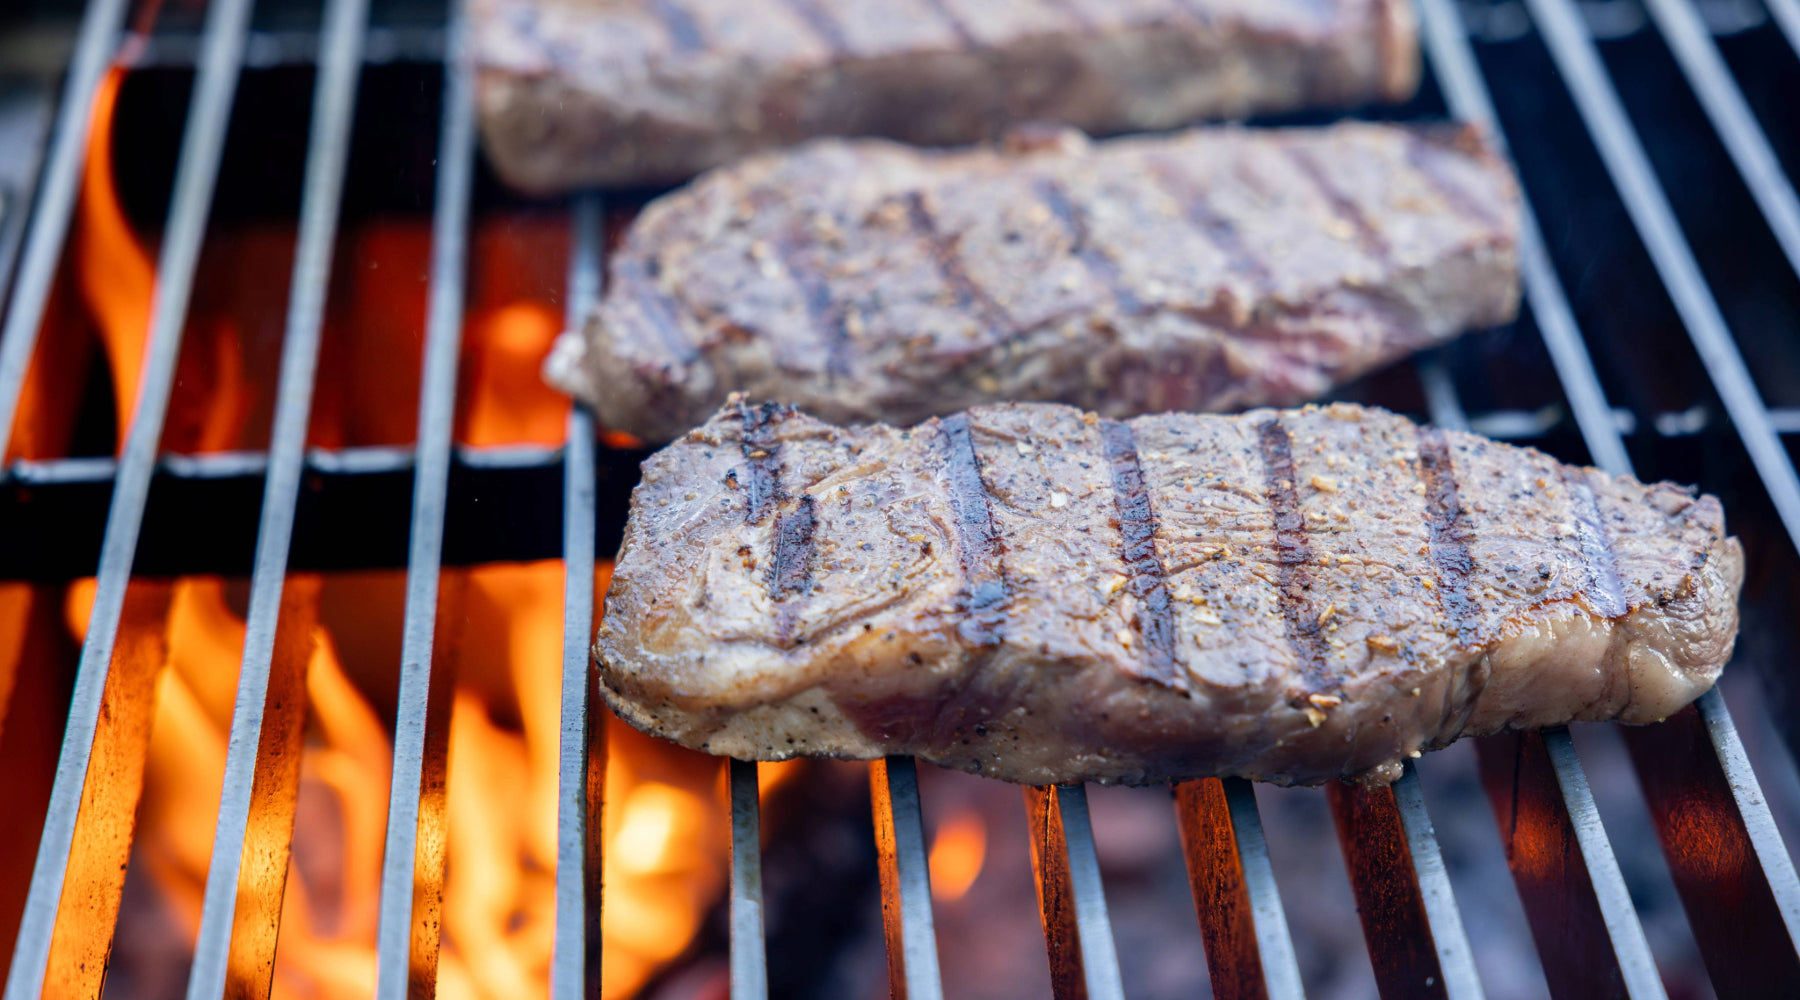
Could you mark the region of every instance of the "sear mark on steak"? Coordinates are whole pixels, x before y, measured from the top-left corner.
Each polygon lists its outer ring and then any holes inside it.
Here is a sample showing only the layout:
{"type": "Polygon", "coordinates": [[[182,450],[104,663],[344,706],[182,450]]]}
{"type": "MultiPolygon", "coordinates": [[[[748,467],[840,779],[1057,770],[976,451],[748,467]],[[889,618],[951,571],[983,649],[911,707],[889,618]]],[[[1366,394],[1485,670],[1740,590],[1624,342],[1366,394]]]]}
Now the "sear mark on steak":
{"type": "Polygon", "coordinates": [[[1228,410],[1301,403],[1346,380],[1470,329],[1509,322],[1518,311],[1517,187],[1508,167],[1473,129],[1349,123],[1322,129],[1258,130],[1223,128],[1094,144],[1065,132],[1000,150],[923,151],[881,142],[828,141],[725,168],[647,206],[612,259],[614,280],[582,329],[564,334],[545,369],[552,382],[592,403],[603,424],[663,444],[703,421],[734,391],[795,404],[832,423],[908,423],[1007,398],[1067,402],[1115,419],[1156,411],[1228,410]]]}
{"type": "Polygon", "coordinates": [[[1565,482],[1574,493],[1572,508],[1574,523],[1589,581],[1588,597],[1595,605],[1596,611],[1604,615],[1619,615],[1625,606],[1617,563],[1592,490],[1585,481],[1564,476],[1565,482]]]}
{"type": "MultiPolygon", "coordinates": [[[[1435,587],[1446,622],[1459,642],[1467,644],[1473,637],[1473,627],[1481,611],[1468,592],[1470,576],[1473,568],[1468,544],[1471,527],[1464,514],[1449,446],[1442,429],[1426,427],[1419,430],[1419,471],[1425,487],[1431,559],[1435,572],[1435,587]]],[[[1620,612],[1615,608],[1608,616],[1615,616],[1620,612]]]]}
{"type": "Polygon", "coordinates": [[[1218,774],[1308,784],[1340,777],[1392,781],[1405,758],[1471,735],[1584,721],[1658,722],[1711,687],[1734,647],[1743,556],[1714,497],[1560,464],[1543,454],[1349,405],[1226,416],[1164,414],[1115,423],[1061,404],[1008,404],[975,408],[913,429],[836,427],[794,412],[734,405],[645,462],[594,648],[603,693],[615,711],[637,727],[710,752],[760,760],[812,755],[866,759],[897,753],[1034,785],[1087,780],[1145,783],[1218,774]],[[780,456],[783,495],[759,522],[739,511],[745,444],[780,456]]]}
{"type": "Polygon", "coordinates": [[[1019,123],[1054,120],[1100,134],[1135,132],[1312,107],[1350,107],[1380,100],[1403,101],[1416,90],[1420,68],[1412,6],[1407,0],[1068,0],[1026,4],[968,0],[474,0],[471,9],[478,110],[487,155],[504,181],[536,194],[599,185],[657,185],[683,181],[703,170],[807,139],[831,136],[881,136],[921,146],[981,142],[1019,123]]]}
{"type": "Polygon", "coordinates": [[[1105,456],[1111,471],[1121,542],[1121,556],[1129,578],[1129,590],[1139,605],[1130,622],[1146,648],[1145,676],[1180,690],[1188,687],[1175,653],[1175,630],[1165,570],[1155,544],[1156,518],[1144,479],[1134,435],[1129,424],[1105,420],[1100,425],[1105,456]]]}
{"type": "Polygon", "coordinates": [[[1002,566],[1003,547],[994,529],[988,491],[975,450],[967,417],[959,414],[947,418],[939,424],[944,443],[945,480],[955,521],[965,587],[961,605],[967,617],[961,627],[962,635],[975,646],[999,644],[1009,595],[1002,566]]]}
{"type": "Polygon", "coordinates": [[[1266,475],[1267,500],[1273,517],[1280,607],[1287,639],[1299,660],[1301,686],[1290,696],[1300,701],[1331,686],[1326,674],[1324,640],[1320,615],[1310,597],[1315,556],[1308,537],[1308,528],[1301,514],[1291,436],[1279,417],[1272,417],[1258,424],[1258,443],[1266,475]]]}

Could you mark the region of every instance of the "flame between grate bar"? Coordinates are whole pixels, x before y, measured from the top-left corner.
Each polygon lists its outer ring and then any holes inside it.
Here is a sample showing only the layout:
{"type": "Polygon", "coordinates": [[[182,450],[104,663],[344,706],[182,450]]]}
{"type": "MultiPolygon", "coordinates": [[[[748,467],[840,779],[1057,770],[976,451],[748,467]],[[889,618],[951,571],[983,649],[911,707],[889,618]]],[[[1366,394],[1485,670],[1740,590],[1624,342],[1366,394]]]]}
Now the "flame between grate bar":
{"type": "Polygon", "coordinates": [[[439,944],[439,912],[445,856],[444,804],[450,676],[455,652],[438,626],[460,619],[461,575],[442,579],[442,551],[463,315],[469,215],[474,166],[474,94],[462,3],[451,3],[446,37],[444,106],[438,153],[429,288],[398,703],[377,938],[377,998],[384,1000],[434,994],[439,944]]]}
{"type": "Polygon", "coordinates": [[[208,1000],[226,995],[266,997],[270,991],[298,790],[298,771],[304,720],[304,674],[310,649],[308,615],[283,612],[284,590],[304,589],[306,581],[287,581],[288,558],[293,532],[333,249],[349,148],[367,9],[367,0],[331,0],[327,7],[295,261],[238,690],[193,966],[188,983],[187,1000],[208,1000]]]}
{"type": "Polygon", "coordinates": [[[25,243],[21,265],[0,332],[0,459],[5,455],[20,396],[74,208],[87,141],[90,109],[104,72],[117,49],[127,6],[126,0],[93,0],[87,7],[61,98],[49,155],[25,243]]]}
{"type": "MultiPolygon", "coordinates": [[[[161,661],[159,650],[116,646],[122,617],[156,618],[169,593],[164,585],[131,581],[131,570],[168,404],[195,270],[221,162],[251,5],[250,0],[220,0],[208,9],[203,54],[184,129],[136,403],[120,462],[104,538],[90,623],[83,647],[49,805],[5,993],[6,1000],[30,1000],[50,985],[79,994],[98,995],[110,946],[141,777],[149,688],[161,661]]],[[[52,268],[60,240],[34,234],[27,274],[40,267],[52,268]]],[[[113,8],[101,7],[80,56],[93,58],[87,41],[116,37],[113,8]]],[[[70,89],[91,103],[93,62],[83,62],[70,89]]],[[[52,203],[43,207],[54,217],[44,225],[66,227],[67,207],[52,203]]],[[[61,130],[80,129],[86,116],[66,107],[61,130]]],[[[15,316],[21,324],[42,308],[41,299],[15,316]]],[[[52,174],[50,196],[58,196],[63,174],[52,174]]],[[[8,427],[17,388],[8,386],[8,427]]],[[[51,168],[67,167],[60,148],[51,168]]],[[[22,293],[33,295],[34,279],[22,283],[22,293]]]]}

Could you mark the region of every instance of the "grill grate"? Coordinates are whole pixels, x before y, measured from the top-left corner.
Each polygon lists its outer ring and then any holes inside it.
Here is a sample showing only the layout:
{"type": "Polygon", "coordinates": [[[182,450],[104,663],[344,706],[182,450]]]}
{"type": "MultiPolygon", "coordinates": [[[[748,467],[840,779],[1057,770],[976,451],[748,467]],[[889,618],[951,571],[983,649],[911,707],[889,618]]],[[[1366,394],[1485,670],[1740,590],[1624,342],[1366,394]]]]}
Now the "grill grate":
{"type": "MultiPolygon", "coordinates": [[[[136,802],[106,789],[104,765],[122,726],[148,724],[126,695],[144,676],[145,651],[115,648],[121,617],[157,613],[167,594],[132,574],[200,242],[204,234],[249,25],[250,0],[212,0],[166,233],[139,405],[120,461],[9,469],[13,481],[113,483],[95,599],[46,823],[4,1000],[26,1000],[70,986],[97,994],[130,839],[111,845],[117,865],[87,863],[94,845],[136,802]],[[84,947],[102,959],[85,968],[62,961],[84,947]]],[[[266,474],[244,656],[189,999],[267,994],[293,818],[298,714],[278,708],[303,669],[285,638],[307,626],[284,600],[299,584],[288,577],[301,474],[335,459],[306,455],[304,442],[358,77],[368,51],[367,0],[327,0],[274,432],[268,457],[195,459],[189,472],[203,479],[266,474]]],[[[474,158],[472,79],[459,10],[453,10],[443,44],[447,71],[434,212],[424,382],[414,468],[400,702],[380,919],[377,993],[386,1000],[431,993],[436,974],[438,896],[443,871],[444,665],[456,655],[437,626],[456,617],[459,587],[441,576],[453,457],[451,444],[474,158]]],[[[1776,993],[1800,980],[1800,885],[1718,691],[1666,723],[1626,735],[1656,826],[1710,973],[1722,995],[1776,993]]],[[[1662,997],[1663,985],[1567,730],[1480,740],[1480,766],[1553,995],[1662,997]]],[[[1513,13],[1536,27],[1789,539],[1800,546],[1800,479],[1778,435],[1800,426],[1800,415],[1766,407],[1581,17],[1572,0],[1528,0],[1513,13]]],[[[576,408],[563,454],[565,595],[554,997],[598,997],[604,728],[586,652],[593,625],[598,460],[592,417],[576,408]]],[[[1483,994],[1413,765],[1390,790],[1333,789],[1332,804],[1382,995],[1480,998],[1483,994]]],[[[1175,805],[1216,997],[1299,997],[1303,987],[1251,785],[1210,779],[1177,786],[1175,805]]],[[[121,40],[125,0],[90,0],[0,340],[0,426],[9,429],[70,218],[86,132],[82,116],[121,40]]],[[[1109,1000],[1123,995],[1083,788],[1028,789],[1024,792],[1056,995],[1109,1000]]],[[[1643,1],[1788,260],[1800,273],[1800,201],[1698,13],[1686,0],[1643,1]]],[[[941,997],[916,769],[910,758],[871,766],[892,995],[920,1000],[941,997]]],[[[1529,205],[1520,247],[1527,302],[1582,440],[1600,468],[1629,473],[1629,412],[1612,408],[1529,205]]],[[[731,765],[731,982],[734,999],[766,997],[756,765],[731,765]]],[[[1419,0],[1426,48],[1437,84],[1454,115],[1500,128],[1491,97],[1453,0],[1419,0]]],[[[568,313],[572,323],[598,295],[604,234],[598,197],[576,199],[568,313]]],[[[1441,358],[1425,358],[1416,368],[1433,420],[1446,428],[1471,426],[1441,358]]],[[[1768,11],[1800,55],[1800,0],[1767,0],[1768,11]]],[[[555,456],[525,455],[522,464],[553,468],[555,456]]]]}

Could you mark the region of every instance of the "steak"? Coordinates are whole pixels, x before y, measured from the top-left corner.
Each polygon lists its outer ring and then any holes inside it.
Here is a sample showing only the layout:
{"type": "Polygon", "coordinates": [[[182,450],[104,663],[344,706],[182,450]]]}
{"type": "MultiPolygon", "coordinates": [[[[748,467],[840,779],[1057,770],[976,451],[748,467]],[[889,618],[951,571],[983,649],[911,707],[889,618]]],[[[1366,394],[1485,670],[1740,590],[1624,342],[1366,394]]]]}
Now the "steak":
{"type": "Polygon", "coordinates": [[[563,335],[546,366],[550,381],[592,403],[604,425],[664,444],[705,420],[734,391],[798,406],[827,421],[911,423],[984,403],[1007,400],[1066,401],[1114,418],[1159,411],[1227,410],[1302,403],[1359,374],[1470,329],[1510,322],[1518,308],[1518,189],[1511,171],[1472,127],[1354,124],[1319,129],[1263,130],[1220,128],[1090,145],[1074,132],[1020,136],[1012,151],[923,152],[879,141],[830,140],[723,169],[646,207],[611,262],[609,288],[582,332],[563,335]]]}
{"type": "Polygon", "coordinates": [[[644,464],[594,651],[605,696],[618,715],[644,730],[714,754],[770,760],[804,755],[867,759],[898,753],[1021,783],[1150,782],[1218,775],[1291,783],[1393,780],[1403,759],[1467,736],[1580,721],[1657,722],[1711,687],[1734,645],[1743,554],[1713,497],[1562,464],[1536,451],[1415,424],[1385,411],[1346,405],[1221,416],[1166,414],[1116,422],[1060,404],[1007,404],[973,409],[912,428],[837,428],[780,406],[735,403],[644,464]]]}
{"type": "Polygon", "coordinates": [[[478,108],[489,157],[504,180],[540,194],[584,185],[668,184],[753,153],[815,137],[866,135],[937,145],[980,142],[1021,121],[1054,120],[1102,133],[1175,127],[1204,119],[1408,98],[1416,90],[1420,70],[1414,19],[1409,0],[608,0],[474,0],[471,38],[478,76],[478,108]]]}

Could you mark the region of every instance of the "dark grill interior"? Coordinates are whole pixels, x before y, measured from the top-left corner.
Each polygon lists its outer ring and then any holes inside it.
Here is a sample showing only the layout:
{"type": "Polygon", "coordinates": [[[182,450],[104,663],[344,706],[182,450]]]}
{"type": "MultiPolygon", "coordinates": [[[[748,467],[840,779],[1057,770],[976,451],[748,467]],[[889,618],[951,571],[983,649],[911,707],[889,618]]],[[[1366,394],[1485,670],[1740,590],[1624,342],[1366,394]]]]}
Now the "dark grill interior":
{"type": "MultiPolygon", "coordinates": [[[[0,159],[1,425],[10,429],[60,270],[86,153],[84,117],[110,61],[127,67],[112,130],[118,192],[133,229],[160,239],[159,284],[137,417],[123,440],[104,359],[81,382],[68,443],[56,456],[10,460],[0,476],[0,581],[98,580],[30,884],[21,887],[5,1000],[59,993],[81,978],[55,966],[58,936],[87,932],[68,915],[71,891],[117,900],[124,874],[92,873],[79,846],[127,805],[107,807],[111,689],[138,673],[119,622],[157,611],[159,578],[199,573],[249,577],[248,635],[188,997],[268,995],[296,784],[288,764],[303,724],[283,704],[299,674],[281,604],[286,571],[407,568],[378,947],[379,996],[431,995],[437,976],[446,729],[439,634],[462,596],[442,567],[563,557],[567,561],[553,994],[599,996],[600,832],[605,724],[585,668],[594,607],[592,562],[615,549],[640,453],[602,443],[584,411],[570,416],[565,446],[457,444],[460,345],[485,219],[531,217],[569,233],[565,281],[548,294],[576,318],[598,292],[604,245],[649,193],[595,192],[561,203],[527,203],[501,189],[478,158],[458,13],[413,0],[170,4],[150,22],[123,0],[91,0],[78,27],[47,5],[0,24],[0,40],[39,61],[0,83],[0,135],[27,136],[0,159]],[[352,364],[321,328],[352,283],[341,248],[381,219],[431,227],[416,345],[416,436],[308,448],[309,411],[352,364]],[[179,365],[187,308],[235,273],[204,254],[210,234],[299,221],[298,247],[274,271],[269,388],[254,441],[182,455],[179,365]],[[46,55],[40,36],[73,41],[68,57],[46,55]]],[[[1484,119],[1491,100],[1543,232],[1526,235],[1526,316],[1346,388],[1341,397],[1543,448],[1561,459],[1696,484],[1720,496],[1750,558],[1742,638],[1723,690],[1656,728],[1495,737],[1426,758],[1392,789],[1257,793],[1244,781],[1186,783],[1174,790],[1175,809],[1214,996],[1301,996],[1314,916],[1282,870],[1284,827],[1333,816],[1382,997],[1552,994],[1556,997],[1704,995],[1693,952],[1717,996],[1790,996],[1800,981],[1800,888],[1790,856],[1800,810],[1791,746],[1800,690],[1791,676],[1800,502],[1791,446],[1800,429],[1800,116],[1800,2],[1792,0],[1421,1],[1428,79],[1415,101],[1367,117],[1484,119]],[[1501,946],[1467,872],[1508,863],[1542,971],[1496,980],[1481,956],[1501,946]],[[1687,955],[1659,954],[1674,895],[1687,913],[1687,955]],[[1505,855],[1472,862],[1464,830],[1497,825],[1505,855]],[[1467,815],[1480,786],[1498,823],[1467,815]]],[[[1024,792],[1055,995],[1099,999],[1135,993],[1145,947],[1109,921],[1085,789],[1024,792]]],[[[940,967],[923,833],[934,781],[900,758],[870,768],[892,995],[959,995],[940,967]]],[[[791,957],[814,944],[796,932],[765,942],[755,765],[731,764],[730,995],[833,996],[830,978],[791,957]]]]}

